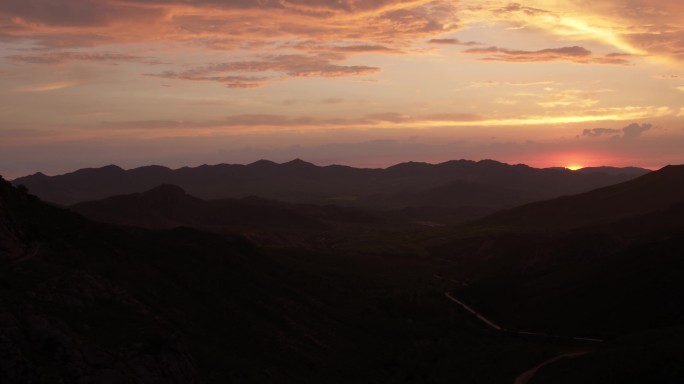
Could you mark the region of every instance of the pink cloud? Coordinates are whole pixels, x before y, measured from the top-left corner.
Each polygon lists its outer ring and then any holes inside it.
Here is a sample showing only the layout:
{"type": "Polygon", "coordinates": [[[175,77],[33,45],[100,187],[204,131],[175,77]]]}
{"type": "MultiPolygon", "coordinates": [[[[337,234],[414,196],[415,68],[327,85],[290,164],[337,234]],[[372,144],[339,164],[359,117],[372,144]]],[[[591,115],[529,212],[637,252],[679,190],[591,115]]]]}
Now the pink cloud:
{"type": "Polygon", "coordinates": [[[463,51],[465,53],[472,54],[485,55],[480,60],[487,61],[520,62],[543,62],[566,61],[585,64],[605,64],[628,65],[630,61],[626,60],[629,55],[615,53],[603,56],[596,56],[590,51],[583,47],[577,46],[569,46],[571,47],[552,48],[533,51],[517,50],[512,50],[498,47],[474,48],[463,51]]]}
{"type": "Polygon", "coordinates": [[[150,64],[157,64],[157,62],[148,58],[132,55],[119,53],[101,52],[49,52],[47,53],[24,55],[18,55],[6,56],[10,60],[34,64],[61,64],[67,62],[79,61],[96,62],[114,63],[130,61],[139,62],[144,62],[150,64]]]}
{"type": "Polygon", "coordinates": [[[173,79],[203,81],[217,81],[233,88],[250,88],[257,87],[266,83],[274,78],[266,75],[262,76],[245,76],[239,74],[244,73],[262,72],[263,73],[278,72],[287,77],[336,77],[366,75],[378,72],[379,68],[375,67],[355,65],[340,65],[339,62],[345,59],[344,55],[333,53],[321,53],[310,55],[295,54],[268,56],[256,60],[216,63],[179,72],[169,71],[156,74],[148,74],[152,76],[173,79]]]}

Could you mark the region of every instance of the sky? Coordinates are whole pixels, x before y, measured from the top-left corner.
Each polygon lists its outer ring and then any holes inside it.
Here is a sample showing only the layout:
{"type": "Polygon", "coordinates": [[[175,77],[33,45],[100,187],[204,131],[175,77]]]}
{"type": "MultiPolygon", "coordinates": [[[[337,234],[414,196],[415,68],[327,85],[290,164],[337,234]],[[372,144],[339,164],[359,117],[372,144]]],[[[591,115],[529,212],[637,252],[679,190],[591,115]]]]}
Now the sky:
{"type": "Polygon", "coordinates": [[[455,159],[493,159],[513,164],[522,163],[537,167],[638,166],[656,169],[668,164],[684,163],[684,3],[680,0],[538,0],[525,2],[453,0],[1,0],[0,5],[0,172],[6,179],[39,172],[53,175],[81,168],[116,164],[125,168],[154,164],[176,167],[223,163],[249,163],[263,158],[281,162],[299,158],[322,165],[335,163],[366,167],[384,167],[404,161],[440,162],[455,159]]]}

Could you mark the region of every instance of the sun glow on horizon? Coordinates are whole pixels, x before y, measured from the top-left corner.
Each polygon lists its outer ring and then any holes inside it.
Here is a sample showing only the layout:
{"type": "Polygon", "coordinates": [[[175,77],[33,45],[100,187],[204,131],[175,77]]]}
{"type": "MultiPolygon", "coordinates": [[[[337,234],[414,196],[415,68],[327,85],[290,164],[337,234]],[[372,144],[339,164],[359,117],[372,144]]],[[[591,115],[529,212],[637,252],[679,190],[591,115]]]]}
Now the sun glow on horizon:
{"type": "Polygon", "coordinates": [[[574,171],[584,168],[584,166],[575,164],[571,164],[573,165],[568,165],[564,167],[569,170],[574,171]]]}

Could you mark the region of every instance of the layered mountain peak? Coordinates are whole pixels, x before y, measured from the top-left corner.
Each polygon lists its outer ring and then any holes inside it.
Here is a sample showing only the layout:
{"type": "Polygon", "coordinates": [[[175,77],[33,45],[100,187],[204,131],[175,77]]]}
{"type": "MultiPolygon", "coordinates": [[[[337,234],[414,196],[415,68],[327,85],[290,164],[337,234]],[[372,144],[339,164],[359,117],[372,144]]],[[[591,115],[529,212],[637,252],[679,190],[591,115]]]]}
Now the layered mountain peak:
{"type": "Polygon", "coordinates": [[[162,184],[142,194],[145,195],[155,197],[183,197],[188,196],[184,189],[178,186],[170,184],[162,184]]]}
{"type": "Polygon", "coordinates": [[[305,161],[299,158],[297,158],[282,164],[281,165],[290,167],[307,168],[318,168],[315,164],[308,162],[305,161]]]}
{"type": "Polygon", "coordinates": [[[269,167],[277,166],[277,163],[274,162],[269,160],[261,159],[259,160],[254,162],[247,165],[249,167],[258,167],[262,168],[269,167]]]}
{"type": "Polygon", "coordinates": [[[653,173],[653,175],[659,175],[659,177],[666,177],[680,180],[684,179],[684,165],[667,165],[658,171],[653,173]]]}
{"type": "MultiPolygon", "coordinates": [[[[282,164],[261,160],[247,165],[223,164],[171,169],[155,166],[124,170],[115,166],[85,169],[57,176],[29,176],[16,179],[12,183],[26,185],[32,193],[49,202],[68,205],[86,201],[100,200],[112,196],[142,193],[163,184],[171,184],[181,187],[191,195],[205,200],[254,196],[292,203],[327,204],[333,201],[347,205],[383,207],[400,208],[410,206],[434,206],[435,200],[416,201],[415,195],[429,196],[433,190],[460,180],[489,186],[495,189],[516,191],[521,203],[553,198],[559,196],[579,193],[629,180],[639,175],[622,173],[612,174],[601,173],[591,174],[553,171],[520,165],[511,165],[491,160],[474,161],[458,160],[435,164],[420,162],[406,162],[385,169],[336,166],[321,167],[299,158],[282,164]]],[[[486,207],[501,208],[509,205],[496,199],[486,202],[486,207]]],[[[469,204],[454,197],[446,206],[455,207],[469,204]]]]}
{"type": "Polygon", "coordinates": [[[622,183],[597,189],[576,195],[562,197],[550,200],[527,204],[510,210],[500,212],[482,220],[483,224],[510,227],[534,229],[562,229],[597,224],[638,215],[667,208],[684,200],[684,165],[670,165],[661,169],[622,183]]]}

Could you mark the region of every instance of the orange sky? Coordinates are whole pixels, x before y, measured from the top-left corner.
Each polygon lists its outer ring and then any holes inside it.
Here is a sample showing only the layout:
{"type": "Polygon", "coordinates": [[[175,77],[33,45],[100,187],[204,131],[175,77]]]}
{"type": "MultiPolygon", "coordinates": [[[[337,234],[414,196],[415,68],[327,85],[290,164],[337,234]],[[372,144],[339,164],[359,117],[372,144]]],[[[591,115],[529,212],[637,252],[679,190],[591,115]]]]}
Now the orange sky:
{"type": "Polygon", "coordinates": [[[536,166],[634,165],[655,168],[684,161],[684,2],[641,0],[540,0],[515,3],[506,1],[388,0],[12,0],[0,2],[0,173],[9,178],[40,171],[50,174],[113,163],[127,168],[155,163],[174,167],[225,162],[247,163],[262,158],[283,161],[298,157],[320,164],[340,163],[358,166],[384,166],[407,160],[436,162],[452,159],[493,159],[536,166]]]}

